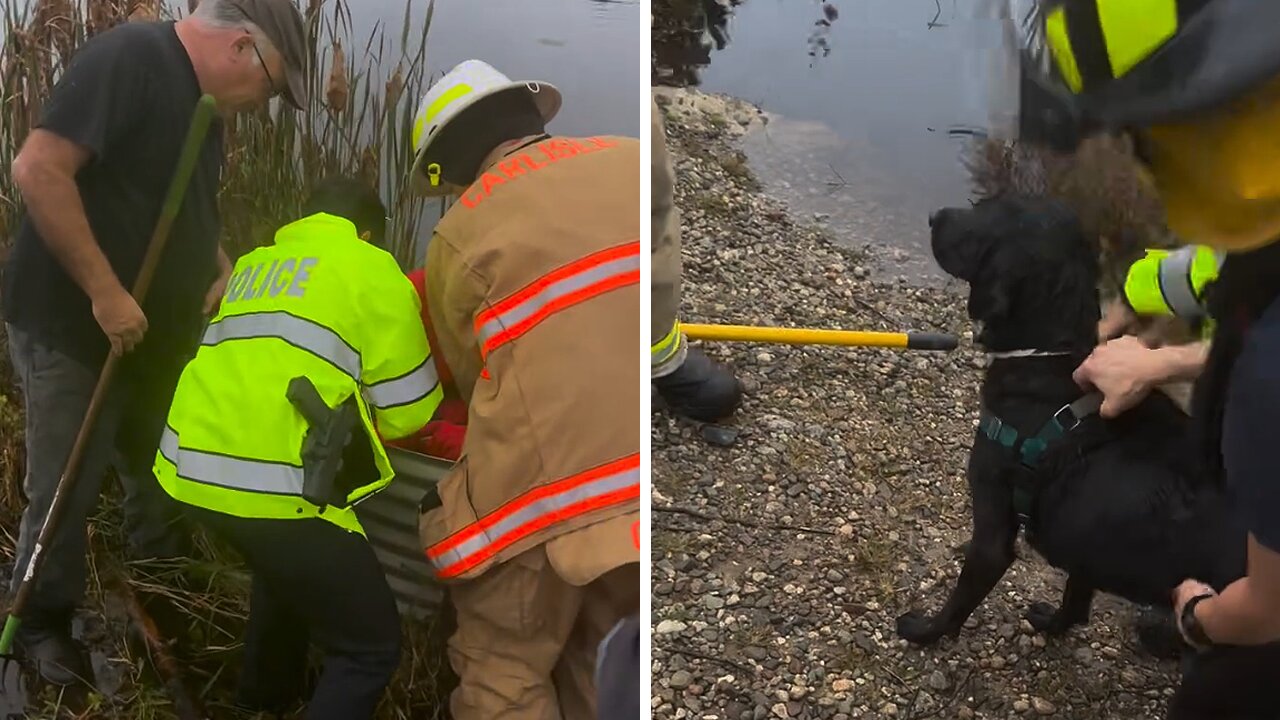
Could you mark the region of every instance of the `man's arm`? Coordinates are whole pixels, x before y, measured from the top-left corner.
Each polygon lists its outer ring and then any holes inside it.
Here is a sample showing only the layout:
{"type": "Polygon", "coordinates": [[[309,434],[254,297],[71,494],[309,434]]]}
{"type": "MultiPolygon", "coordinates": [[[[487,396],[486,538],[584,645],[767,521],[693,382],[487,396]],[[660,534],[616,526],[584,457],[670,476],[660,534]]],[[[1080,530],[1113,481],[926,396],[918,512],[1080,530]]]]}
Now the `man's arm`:
{"type": "Polygon", "coordinates": [[[48,99],[36,129],[28,137],[13,164],[13,176],[38,234],[71,278],[89,296],[95,318],[107,336],[116,355],[128,351],[140,341],[148,326],[145,316],[113,270],[89,224],[76,180],[78,172],[89,163],[111,156],[119,140],[129,135],[149,112],[153,94],[146,46],[131,42],[134,37],[127,28],[117,28],[95,36],[77,50],[48,99]]]}
{"type": "Polygon", "coordinates": [[[370,277],[376,290],[369,290],[362,317],[369,329],[367,342],[360,350],[363,367],[364,396],[370,405],[378,431],[385,439],[398,439],[417,432],[429,422],[443,399],[443,390],[432,358],[430,345],[420,317],[421,308],[416,291],[390,255],[385,255],[381,267],[370,266],[370,277]]]}
{"type": "Polygon", "coordinates": [[[120,284],[106,258],[94,238],[88,223],[75,179],[77,173],[91,159],[89,150],[45,130],[37,129],[32,132],[13,162],[12,175],[40,235],[77,284],[91,297],[103,296],[120,284]]]}
{"type": "Polygon", "coordinates": [[[204,315],[213,316],[219,308],[221,300],[225,294],[232,271],[233,265],[223,246],[219,244],[217,262],[218,274],[206,294],[204,305],[204,315]]]}
{"type": "Polygon", "coordinates": [[[119,354],[129,350],[141,340],[147,328],[147,320],[128,290],[123,287],[95,238],[89,225],[76,181],[77,172],[92,159],[90,150],[47,130],[37,129],[32,131],[13,163],[12,175],[38,233],[60,264],[91,300],[95,317],[110,340],[113,352],[119,354]]]}

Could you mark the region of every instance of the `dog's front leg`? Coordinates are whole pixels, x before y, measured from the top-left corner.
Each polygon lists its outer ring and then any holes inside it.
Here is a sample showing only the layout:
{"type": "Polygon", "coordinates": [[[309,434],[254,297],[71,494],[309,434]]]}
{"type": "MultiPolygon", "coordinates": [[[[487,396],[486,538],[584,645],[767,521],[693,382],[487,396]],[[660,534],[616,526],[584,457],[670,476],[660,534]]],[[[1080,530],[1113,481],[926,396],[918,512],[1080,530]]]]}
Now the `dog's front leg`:
{"type": "Polygon", "coordinates": [[[960,577],[948,600],[938,614],[930,617],[919,610],[912,610],[897,618],[897,632],[900,637],[917,644],[931,644],[945,635],[957,635],[966,620],[994,587],[1013,562],[1018,526],[1013,506],[1011,486],[995,472],[975,473],[977,458],[971,457],[969,476],[973,513],[973,535],[967,549],[960,577]]]}
{"type": "Polygon", "coordinates": [[[1051,636],[1065,634],[1072,626],[1087,623],[1095,590],[1093,585],[1082,578],[1079,573],[1071,573],[1066,582],[1061,606],[1056,609],[1048,603],[1040,602],[1034,603],[1027,612],[1026,618],[1035,630],[1051,636]]]}

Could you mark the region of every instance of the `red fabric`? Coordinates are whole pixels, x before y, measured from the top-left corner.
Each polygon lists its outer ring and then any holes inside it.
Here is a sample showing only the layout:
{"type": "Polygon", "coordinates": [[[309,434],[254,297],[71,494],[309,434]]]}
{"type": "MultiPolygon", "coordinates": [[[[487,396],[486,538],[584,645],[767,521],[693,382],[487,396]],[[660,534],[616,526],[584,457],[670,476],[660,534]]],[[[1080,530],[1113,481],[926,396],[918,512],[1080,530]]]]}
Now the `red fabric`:
{"type": "Polygon", "coordinates": [[[454,461],[459,458],[465,434],[468,412],[468,407],[460,398],[452,375],[443,358],[433,350],[438,344],[427,306],[424,269],[409,272],[408,277],[415,287],[422,304],[421,318],[433,351],[432,355],[444,392],[445,397],[428,424],[415,434],[393,441],[386,441],[389,445],[454,461]]]}

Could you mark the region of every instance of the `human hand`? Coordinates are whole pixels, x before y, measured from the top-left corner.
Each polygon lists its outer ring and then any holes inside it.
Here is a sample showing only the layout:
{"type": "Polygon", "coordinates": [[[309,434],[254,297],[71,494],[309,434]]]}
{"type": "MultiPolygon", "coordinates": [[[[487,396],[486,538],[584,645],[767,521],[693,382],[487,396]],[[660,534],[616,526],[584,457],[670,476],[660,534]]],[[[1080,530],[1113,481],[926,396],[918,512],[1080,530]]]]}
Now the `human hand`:
{"type": "Polygon", "coordinates": [[[1184,608],[1191,599],[1201,595],[1210,595],[1216,597],[1217,593],[1213,588],[1200,581],[1192,579],[1186,579],[1174,591],[1173,595],[1174,605],[1174,616],[1180,633],[1189,644],[1196,646],[1200,644],[1193,638],[1189,637],[1187,631],[1183,626],[1182,619],[1184,608]]]}
{"type": "Polygon", "coordinates": [[[1126,336],[1108,342],[1096,348],[1084,362],[1073,373],[1074,380],[1083,388],[1092,388],[1104,394],[1104,400],[1099,413],[1108,418],[1117,416],[1141,402],[1160,379],[1160,364],[1155,352],[1133,336],[1126,336]]]}
{"type": "Polygon", "coordinates": [[[118,356],[130,351],[141,341],[148,327],[147,318],[133,296],[117,284],[115,288],[92,300],[92,309],[95,319],[110,341],[112,354],[118,356]]]}
{"type": "Polygon", "coordinates": [[[1098,337],[1100,342],[1106,342],[1122,335],[1133,325],[1137,318],[1135,314],[1131,311],[1123,300],[1113,300],[1106,308],[1098,326],[1098,337]]]}

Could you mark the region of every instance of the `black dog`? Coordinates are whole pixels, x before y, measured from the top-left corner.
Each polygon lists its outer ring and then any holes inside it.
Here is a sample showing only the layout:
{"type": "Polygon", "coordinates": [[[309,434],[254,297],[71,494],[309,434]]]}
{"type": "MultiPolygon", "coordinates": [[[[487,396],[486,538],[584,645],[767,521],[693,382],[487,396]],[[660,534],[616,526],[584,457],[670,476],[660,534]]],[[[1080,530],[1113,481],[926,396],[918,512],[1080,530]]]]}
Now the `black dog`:
{"type": "Polygon", "coordinates": [[[945,209],[930,217],[933,255],[944,272],[969,283],[968,315],[983,326],[976,340],[994,356],[981,386],[985,428],[1004,427],[999,440],[980,430],[971,451],[967,475],[972,504],[973,532],[958,582],[943,608],[931,617],[915,609],[897,618],[897,634],[922,645],[956,633],[1013,562],[1020,519],[1025,522],[1027,542],[1050,564],[1069,573],[1060,607],[1034,603],[1026,617],[1038,631],[1056,635],[1087,621],[1095,591],[1109,592],[1137,603],[1170,608],[1172,591],[1183,579],[1196,578],[1220,589],[1245,573],[1246,532],[1232,512],[1225,492],[1196,472],[1188,441],[1188,419],[1165,394],[1157,392],[1115,420],[1104,420],[1095,413],[1079,418],[1063,408],[1084,396],[1071,374],[1097,344],[1096,327],[1099,318],[1097,249],[1071,210],[1056,201],[1006,196],[965,209],[945,209]],[[1062,431],[1050,435],[1041,455],[1028,462],[1026,438],[1035,438],[1056,414],[1062,431]]]}

